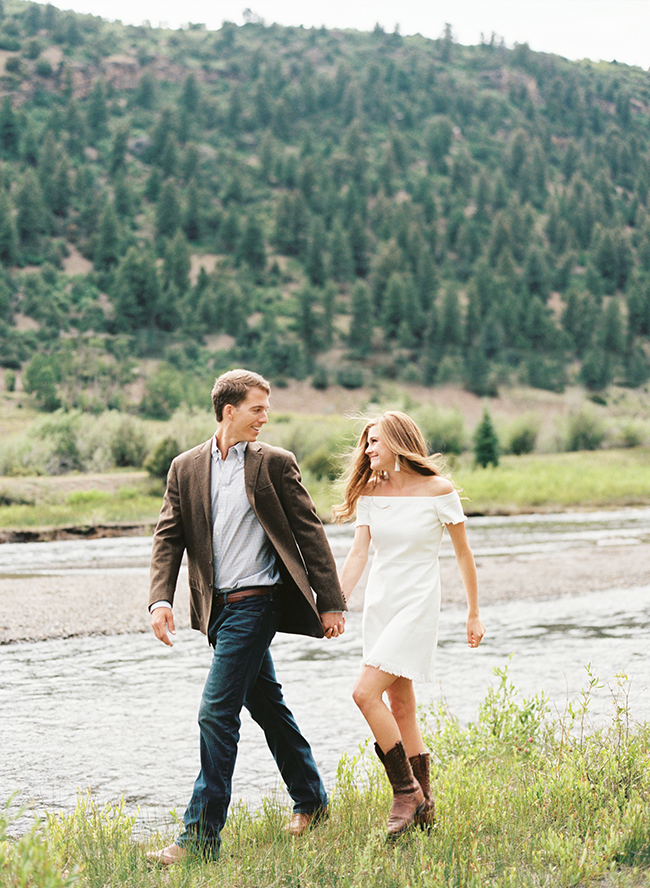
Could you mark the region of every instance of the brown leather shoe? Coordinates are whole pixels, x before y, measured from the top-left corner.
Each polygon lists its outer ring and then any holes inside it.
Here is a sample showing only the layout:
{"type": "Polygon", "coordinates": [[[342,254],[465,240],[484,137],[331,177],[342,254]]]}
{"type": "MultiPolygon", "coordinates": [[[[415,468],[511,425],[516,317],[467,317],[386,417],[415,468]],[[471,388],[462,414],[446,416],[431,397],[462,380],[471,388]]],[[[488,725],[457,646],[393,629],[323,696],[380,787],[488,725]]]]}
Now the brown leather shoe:
{"type": "Polygon", "coordinates": [[[177,864],[185,860],[189,853],[186,848],[179,846],[175,843],[160,850],[146,853],[147,862],[165,867],[177,864]]]}
{"type": "Polygon", "coordinates": [[[310,813],[299,812],[294,813],[289,823],[283,827],[284,834],[294,837],[299,837],[325,820],[329,817],[328,808],[322,808],[310,813]]]}

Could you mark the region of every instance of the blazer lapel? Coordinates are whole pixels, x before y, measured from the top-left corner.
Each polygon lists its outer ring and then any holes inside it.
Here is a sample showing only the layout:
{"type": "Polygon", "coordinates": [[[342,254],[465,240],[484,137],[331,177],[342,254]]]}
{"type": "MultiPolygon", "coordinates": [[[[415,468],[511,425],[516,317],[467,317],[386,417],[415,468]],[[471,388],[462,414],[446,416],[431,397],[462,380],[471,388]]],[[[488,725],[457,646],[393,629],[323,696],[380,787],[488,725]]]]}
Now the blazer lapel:
{"type": "Polygon", "coordinates": [[[252,508],[255,510],[255,492],[260,468],[262,460],[262,454],[261,449],[256,442],[250,442],[247,447],[245,453],[244,473],[245,477],[245,485],[247,496],[252,508]]]}
{"type": "Polygon", "coordinates": [[[200,447],[195,457],[194,466],[199,490],[207,524],[212,533],[212,513],[211,490],[211,469],[212,459],[211,448],[212,438],[200,447]]]}

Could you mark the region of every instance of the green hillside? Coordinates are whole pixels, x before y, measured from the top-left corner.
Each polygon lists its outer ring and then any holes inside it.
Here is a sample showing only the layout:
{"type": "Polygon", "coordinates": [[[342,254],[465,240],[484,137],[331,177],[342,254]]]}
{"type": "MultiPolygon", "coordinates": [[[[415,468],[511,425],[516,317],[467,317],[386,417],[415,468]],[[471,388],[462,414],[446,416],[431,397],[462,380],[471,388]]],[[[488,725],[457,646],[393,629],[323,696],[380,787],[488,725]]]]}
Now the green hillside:
{"type": "Polygon", "coordinates": [[[612,383],[637,387],[650,377],[650,73],[617,64],[574,63],[521,46],[508,49],[494,41],[473,47],[458,46],[450,31],[436,41],[376,30],[372,33],[227,23],[214,33],[197,24],[175,31],[121,25],[33,3],[6,2],[0,23],[0,359],[6,389],[19,384],[44,408],[127,409],[165,418],[182,402],[204,404],[206,387],[217,373],[236,362],[254,367],[275,381],[309,378],[319,389],[333,382],[352,388],[373,378],[431,385],[454,382],[482,395],[514,383],[556,390],[577,382],[596,392],[612,383]]]}

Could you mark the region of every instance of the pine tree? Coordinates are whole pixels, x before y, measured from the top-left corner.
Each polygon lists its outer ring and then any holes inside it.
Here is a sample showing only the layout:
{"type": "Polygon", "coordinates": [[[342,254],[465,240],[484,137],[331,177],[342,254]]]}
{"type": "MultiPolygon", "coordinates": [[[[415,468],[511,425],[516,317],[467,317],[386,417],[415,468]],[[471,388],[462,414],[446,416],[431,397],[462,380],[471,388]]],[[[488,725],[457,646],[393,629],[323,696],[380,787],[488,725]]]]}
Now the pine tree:
{"type": "Polygon", "coordinates": [[[321,219],[317,218],[312,228],[311,236],[308,243],[305,261],[305,272],[311,284],[317,287],[321,287],[325,284],[326,276],[324,256],[323,256],[325,236],[324,227],[321,219]]]}
{"type": "Polygon", "coordinates": [[[261,227],[256,217],[253,215],[248,218],[238,246],[237,255],[238,261],[246,263],[252,270],[258,274],[262,273],[266,265],[266,253],[263,232],[261,227]]]}
{"type": "Polygon", "coordinates": [[[499,464],[499,445],[498,438],[489,414],[487,410],[484,410],[482,419],[475,431],[474,438],[474,454],[477,465],[485,468],[491,463],[495,468],[499,464]]]}
{"type": "Polygon", "coordinates": [[[127,126],[122,126],[116,131],[112,144],[110,158],[110,169],[111,175],[115,175],[119,171],[123,169],[125,165],[125,157],[128,146],[128,141],[129,131],[127,126]]]}
{"type": "Polygon", "coordinates": [[[202,224],[199,195],[196,183],[192,180],[188,186],[187,197],[183,226],[187,239],[191,242],[200,240],[202,233],[202,224]]]}
{"type": "Polygon", "coordinates": [[[181,225],[181,212],[177,187],[172,181],[168,181],[163,184],[158,202],[156,208],[156,227],[158,236],[163,237],[173,237],[176,232],[181,225]]]}
{"type": "Polygon", "coordinates": [[[106,98],[104,85],[102,80],[98,79],[94,83],[88,99],[86,120],[90,131],[96,141],[107,134],[107,127],[108,113],[106,103],[106,98]]]}
{"type": "Polygon", "coordinates": [[[72,192],[70,168],[66,158],[62,157],[58,162],[56,166],[47,197],[50,208],[54,215],[62,218],[68,214],[72,192]]]}
{"type": "Polygon", "coordinates": [[[93,257],[96,268],[101,271],[107,271],[116,266],[122,254],[122,239],[118,219],[114,205],[111,201],[107,201],[100,221],[96,245],[93,257]]]}
{"type": "Polygon", "coordinates": [[[17,235],[13,207],[7,192],[4,188],[0,188],[0,261],[6,265],[13,265],[17,258],[17,235]]]}
{"type": "Polygon", "coordinates": [[[17,117],[13,109],[10,96],[5,96],[0,107],[0,151],[5,158],[12,159],[18,156],[20,137],[20,131],[17,117]]]}
{"type": "Polygon", "coordinates": [[[182,231],[178,230],[174,236],[166,245],[163,266],[163,288],[167,290],[173,287],[182,299],[190,289],[190,276],[191,264],[189,246],[182,231]]]}
{"type": "Polygon", "coordinates": [[[17,212],[16,221],[17,235],[22,249],[30,251],[38,249],[42,236],[49,230],[49,220],[41,188],[37,178],[32,171],[28,170],[24,177],[23,182],[16,195],[16,206],[17,212]]]}
{"type": "Polygon", "coordinates": [[[373,318],[372,299],[368,285],[364,281],[358,280],[352,289],[351,296],[351,316],[348,340],[350,347],[354,354],[363,357],[370,353],[372,345],[373,318]]]}
{"type": "Polygon", "coordinates": [[[115,324],[117,331],[132,332],[139,328],[156,325],[161,291],[155,260],[151,253],[132,246],[128,251],[118,267],[112,294],[115,311],[115,324]]]}
{"type": "Polygon", "coordinates": [[[333,226],[330,241],[330,274],[333,279],[339,283],[343,283],[348,281],[352,278],[354,273],[352,253],[350,247],[349,239],[338,219],[333,226]]]}

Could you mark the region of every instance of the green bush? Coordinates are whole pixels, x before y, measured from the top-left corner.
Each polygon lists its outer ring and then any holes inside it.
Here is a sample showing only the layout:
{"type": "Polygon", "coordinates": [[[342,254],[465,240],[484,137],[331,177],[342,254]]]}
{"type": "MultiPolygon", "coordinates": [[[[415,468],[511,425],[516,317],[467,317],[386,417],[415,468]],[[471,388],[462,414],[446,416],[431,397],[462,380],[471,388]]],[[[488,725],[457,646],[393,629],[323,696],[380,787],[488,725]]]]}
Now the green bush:
{"type": "Polygon", "coordinates": [[[363,387],[364,379],[363,371],[357,367],[342,367],[338,372],[336,378],[337,384],[344,388],[352,390],[363,387]]]}
{"type": "Polygon", "coordinates": [[[504,452],[516,455],[531,453],[535,450],[540,426],[539,418],[530,414],[527,414],[514,421],[506,433],[506,442],[504,448],[504,452]]]}
{"type": "Polygon", "coordinates": [[[144,467],[151,476],[157,478],[166,478],[173,459],[181,452],[177,440],[171,436],[167,436],[160,441],[152,453],[145,462],[144,467]]]}
{"type": "Polygon", "coordinates": [[[22,69],[22,63],[21,59],[17,56],[10,56],[5,62],[5,71],[12,73],[19,73],[22,69]]]}
{"type": "Polygon", "coordinates": [[[168,365],[161,365],[152,376],[147,379],[145,386],[145,393],[140,406],[142,413],[147,416],[157,419],[169,419],[173,413],[183,402],[185,398],[185,393],[182,375],[174,368],[168,365]]]}
{"type": "Polygon", "coordinates": [[[579,411],[570,413],[566,420],[566,427],[564,449],[569,452],[583,450],[596,450],[601,446],[605,438],[605,430],[603,422],[592,409],[585,405],[579,411]]]}
{"type": "Polygon", "coordinates": [[[463,414],[457,409],[446,410],[432,407],[427,407],[413,411],[413,417],[421,429],[431,453],[460,454],[466,448],[467,436],[463,414]]]}
{"type": "Polygon", "coordinates": [[[331,445],[325,444],[308,454],[301,462],[301,468],[309,472],[318,480],[326,479],[333,481],[341,475],[342,465],[342,454],[333,449],[331,445]]]}
{"type": "Polygon", "coordinates": [[[51,63],[46,59],[39,59],[36,63],[35,68],[35,72],[37,76],[45,78],[49,78],[53,76],[53,69],[51,63]]]}
{"type": "Polygon", "coordinates": [[[10,52],[18,52],[21,48],[21,42],[15,37],[4,34],[0,34],[0,50],[10,52]]]}
{"type": "Polygon", "coordinates": [[[326,369],[321,366],[317,366],[312,376],[311,384],[314,389],[319,390],[326,390],[329,385],[329,375],[326,369]]]}

